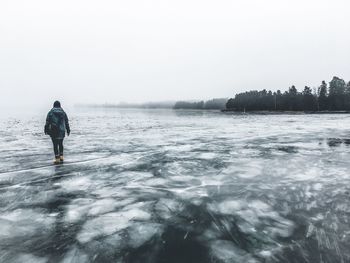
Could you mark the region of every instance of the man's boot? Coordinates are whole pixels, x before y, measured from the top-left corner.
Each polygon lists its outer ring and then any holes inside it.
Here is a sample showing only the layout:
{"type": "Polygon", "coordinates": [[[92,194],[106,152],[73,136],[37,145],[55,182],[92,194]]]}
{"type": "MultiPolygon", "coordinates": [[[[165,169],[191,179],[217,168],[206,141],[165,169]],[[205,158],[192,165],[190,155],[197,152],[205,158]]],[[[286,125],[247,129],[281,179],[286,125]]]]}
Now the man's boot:
{"type": "Polygon", "coordinates": [[[60,164],[60,157],[58,156],[56,156],[54,162],[54,164],[60,164]]]}
{"type": "Polygon", "coordinates": [[[64,162],[64,158],[63,155],[60,155],[60,162],[63,163],[64,162]]]}

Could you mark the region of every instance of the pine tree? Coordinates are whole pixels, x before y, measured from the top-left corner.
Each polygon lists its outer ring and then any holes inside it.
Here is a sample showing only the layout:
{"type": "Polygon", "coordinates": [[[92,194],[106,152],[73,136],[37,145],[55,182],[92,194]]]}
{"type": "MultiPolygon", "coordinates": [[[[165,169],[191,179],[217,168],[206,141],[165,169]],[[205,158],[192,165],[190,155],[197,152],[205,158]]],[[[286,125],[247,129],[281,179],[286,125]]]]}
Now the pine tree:
{"type": "Polygon", "coordinates": [[[312,95],[312,90],[310,87],[306,86],[305,87],[302,94],[303,97],[302,102],[302,107],[304,111],[312,111],[316,110],[316,100],[313,94],[312,95]]]}
{"type": "Polygon", "coordinates": [[[350,110],[350,81],[349,81],[346,86],[345,91],[344,99],[345,101],[344,106],[345,110],[350,110]]]}
{"type": "Polygon", "coordinates": [[[344,80],[339,78],[335,76],[333,78],[329,84],[329,99],[328,97],[329,103],[329,109],[332,110],[344,110],[345,99],[344,97],[346,84],[344,80]]]}
{"type": "Polygon", "coordinates": [[[318,110],[319,110],[323,111],[328,109],[328,105],[327,90],[327,85],[325,81],[322,81],[322,83],[320,87],[318,89],[318,110]]]}

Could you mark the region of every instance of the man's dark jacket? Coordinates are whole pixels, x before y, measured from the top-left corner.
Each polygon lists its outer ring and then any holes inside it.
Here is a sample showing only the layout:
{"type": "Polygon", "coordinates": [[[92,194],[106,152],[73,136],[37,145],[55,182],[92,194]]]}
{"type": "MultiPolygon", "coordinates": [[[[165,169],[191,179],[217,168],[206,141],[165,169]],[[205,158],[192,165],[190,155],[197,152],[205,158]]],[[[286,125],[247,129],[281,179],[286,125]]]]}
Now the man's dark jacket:
{"type": "Polygon", "coordinates": [[[63,139],[65,136],[65,132],[66,130],[69,136],[70,132],[70,128],[68,119],[67,115],[62,108],[59,107],[55,107],[51,109],[47,115],[45,127],[45,134],[49,134],[52,138],[57,139],[63,139]]]}

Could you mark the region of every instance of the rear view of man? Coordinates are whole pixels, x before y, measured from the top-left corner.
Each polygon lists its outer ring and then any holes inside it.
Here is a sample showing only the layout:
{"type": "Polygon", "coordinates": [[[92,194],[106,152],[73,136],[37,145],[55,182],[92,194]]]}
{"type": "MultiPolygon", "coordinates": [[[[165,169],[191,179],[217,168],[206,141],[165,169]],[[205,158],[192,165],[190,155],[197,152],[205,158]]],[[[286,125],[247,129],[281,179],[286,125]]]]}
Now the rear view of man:
{"type": "Polygon", "coordinates": [[[65,136],[66,130],[69,137],[70,133],[70,129],[67,115],[61,107],[60,101],[55,101],[53,107],[47,115],[46,122],[44,130],[45,134],[49,134],[52,139],[55,157],[54,164],[63,163],[64,160],[63,155],[63,140],[65,136]]]}

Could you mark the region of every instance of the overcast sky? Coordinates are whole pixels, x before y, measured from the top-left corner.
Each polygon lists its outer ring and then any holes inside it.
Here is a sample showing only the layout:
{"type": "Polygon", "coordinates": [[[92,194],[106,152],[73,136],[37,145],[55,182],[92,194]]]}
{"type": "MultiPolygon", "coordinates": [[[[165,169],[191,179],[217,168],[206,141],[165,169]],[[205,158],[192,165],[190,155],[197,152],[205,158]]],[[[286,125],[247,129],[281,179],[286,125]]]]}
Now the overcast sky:
{"type": "Polygon", "coordinates": [[[62,0],[58,1],[42,0],[0,0],[0,105],[45,105],[57,98],[68,104],[80,103],[131,102],[188,99],[203,99],[232,96],[237,92],[253,89],[285,89],[294,84],[301,90],[305,85],[316,86],[324,79],[328,81],[335,75],[350,81],[350,0],[172,0],[143,1],[139,0],[62,0]]]}

